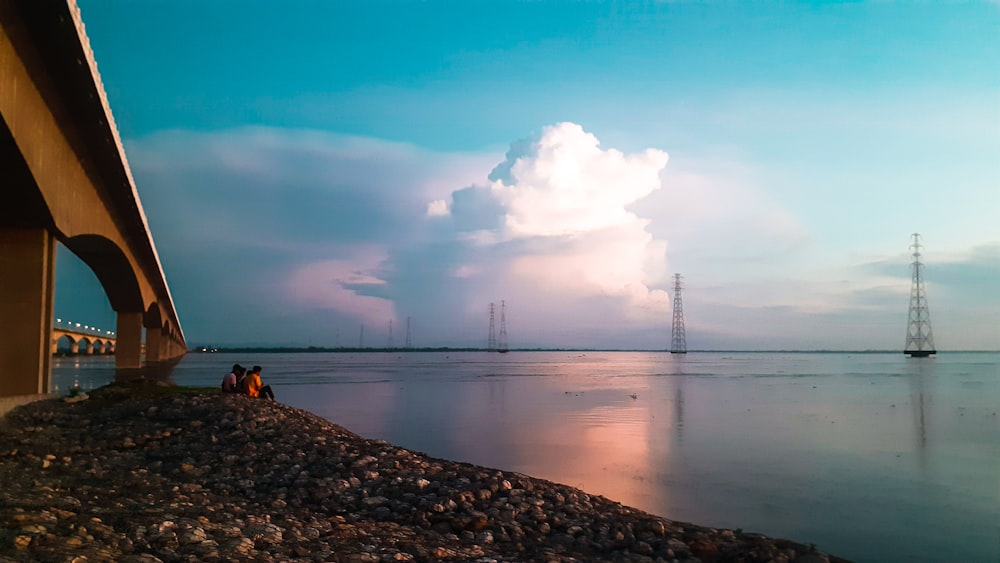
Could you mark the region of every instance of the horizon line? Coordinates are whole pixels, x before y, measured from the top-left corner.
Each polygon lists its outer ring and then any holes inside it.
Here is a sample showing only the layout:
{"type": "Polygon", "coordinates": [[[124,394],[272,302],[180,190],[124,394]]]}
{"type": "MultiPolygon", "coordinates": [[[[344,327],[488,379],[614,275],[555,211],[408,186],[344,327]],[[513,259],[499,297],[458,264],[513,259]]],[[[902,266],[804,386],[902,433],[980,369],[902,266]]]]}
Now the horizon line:
{"type": "MultiPolygon", "coordinates": [[[[200,346],[189,349],[189,353],[220,353],[243,352],[272,353],[284,352],[321,353],[366,353],[389,352],[395,353],[410,352],[492,352],[488,348],[482,347],[427,346],[423,347],[362,347],[278,346],[200,346]]],[[[693,349],[679,354],[694,353],[850,353],[869,354],[892,353],[906,354],[905,350],[887,349],[693,349]]],[[[525,347],[523,348],[509,348],[507,352],[648,352],[678,354],[665,349],[620,348],[525,347]]],[[[946,353],[1000,353],[1000,349],[956,349],[944,351],[937,350],[935,354],[946,353]]]]}

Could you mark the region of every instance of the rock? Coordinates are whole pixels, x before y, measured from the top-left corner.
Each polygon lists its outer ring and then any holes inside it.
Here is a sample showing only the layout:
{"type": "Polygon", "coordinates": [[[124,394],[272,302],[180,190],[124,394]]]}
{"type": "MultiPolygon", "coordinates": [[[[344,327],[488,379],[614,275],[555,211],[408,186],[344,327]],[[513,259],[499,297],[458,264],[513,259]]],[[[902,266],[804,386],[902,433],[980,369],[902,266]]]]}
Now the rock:
{"type": "Polygon", "coordinates": [[[244,537],[229,540],[220,545],[224,551],[236,553],[245,556],[247,555],[255,549],[254,542],[248,538],[244,537]]]}
{"type": "Polygon", "coordinates": [[[268,523],[248,526],[244,534],[256,542],[263,542],[264,544],[273,545],[281,543],[283,536],[282,530],[278,526],[268,523]]]}

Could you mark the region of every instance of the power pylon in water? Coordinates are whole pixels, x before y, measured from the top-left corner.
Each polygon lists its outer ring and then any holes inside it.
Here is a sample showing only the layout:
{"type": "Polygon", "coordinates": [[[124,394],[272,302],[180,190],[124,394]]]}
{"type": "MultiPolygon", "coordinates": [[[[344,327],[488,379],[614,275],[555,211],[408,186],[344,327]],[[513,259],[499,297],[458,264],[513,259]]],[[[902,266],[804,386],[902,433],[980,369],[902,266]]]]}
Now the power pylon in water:
{"type": "Polygon", "coordinates": [[[505,318],[505,301],[501,300],[500,328],[499,337],[498,352],[502,353],[506,353],[508,350],[507,334],[505,318]]]}
{"type": "Polygon", "coordinates": [[[407,317],[406,331],[405,348],[408,349],[412,349],[411,332],[411,318],[407,317]]]}
{"type": "Polygon", "coordinates": [[[495,329],[495,303],[491,302],[489,305],[489,311],[490,315],[489,320],[488,349],[489,352],[495,352],[497,349],[495,329]]]}
{"type": "Polygon", "coordinates": [[[684,324],[683,310],[681,294],[682,284],[682,276],[679,274],[674,274],[673,318],[671,336],[671,353],[685,354],[687,352],[686,343],[686,336],[684,324]]]}
{"type": "Polygon", "coordinates": [[[904,349],[904,353],[912,357],[927,357],[936,353],[931,327],[929,311],[923,277],[923,267],[920,250],[922,246],[919,241],[919,234],[915,232],[912,236],[913,241],[910,247],[913,251],[912,278],[907,335],[904,349]]]}
{"type": "Polygon", "coordinates": [[[393,335],[392,324],[391,318],[389,321],[388,328],[387,349],[393,349],[394,347],[393,335]]]}

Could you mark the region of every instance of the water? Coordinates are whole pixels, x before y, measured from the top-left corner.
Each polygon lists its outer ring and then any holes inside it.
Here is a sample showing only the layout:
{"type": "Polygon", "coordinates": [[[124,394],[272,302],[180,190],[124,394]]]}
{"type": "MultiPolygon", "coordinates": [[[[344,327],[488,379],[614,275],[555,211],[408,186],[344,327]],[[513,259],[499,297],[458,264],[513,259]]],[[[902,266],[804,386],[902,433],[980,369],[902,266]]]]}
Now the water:
{"type": "MultiPolygon", "coordinates": [[[[483,353],[187,355],[171,376],[179,385],[217,385],[233,363],[264,365],[263,377],[281,401],[311,411],[364,436],[384,440],[435,456],[525,473],[574,486],[673,519],[717,527],[738,528],[815,544],[822,550],[860,561],[1000,561],[1000,353],[942,353],[931,359],[910,359],[901,354],[777,353],[691,353],[683,356],[660,353],[512,352],[504,355],[483,353]]],[[[114,377],[110,358],[57,358],[52,381],[63,391],[77,379],[85,389],[114,377]]]]}

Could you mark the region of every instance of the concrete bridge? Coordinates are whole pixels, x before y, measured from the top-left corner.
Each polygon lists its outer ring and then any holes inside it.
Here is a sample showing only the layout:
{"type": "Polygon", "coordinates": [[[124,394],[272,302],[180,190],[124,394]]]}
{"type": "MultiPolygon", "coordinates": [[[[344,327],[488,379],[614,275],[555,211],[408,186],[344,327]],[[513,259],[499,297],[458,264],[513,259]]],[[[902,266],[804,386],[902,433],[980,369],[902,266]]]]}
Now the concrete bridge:
{"type": "Polygon", "coordinates": [[[68,339],[70,354],[98,355],[114,353],[117,339],[112,331],[90,330],[56,326],[52,330],[51,343],[51,354],[58,354],[58,342],[63,338],[68,339]]]}
{"type": "Polygon", "coordinates": [[[55,245],[58,241],[88,264],[102,285],[116,315],[116,367],[142,368],[144,336],[146,364],[177,358],[186,352],[185,340],[77,6],[74,0],[0,1],[0,173],[3,202],[0,206],[0,397],[48,392],[50,387],[51,341],[53,336],[55,245]]]}

